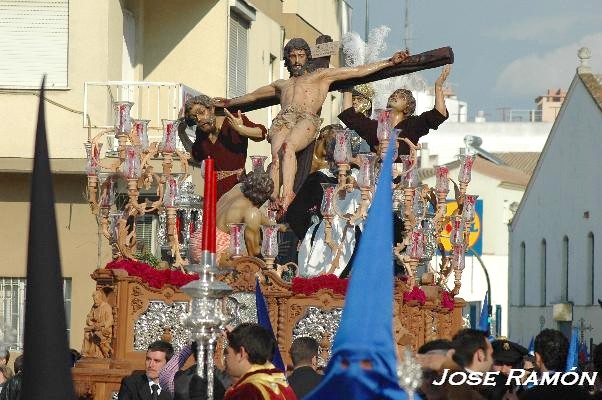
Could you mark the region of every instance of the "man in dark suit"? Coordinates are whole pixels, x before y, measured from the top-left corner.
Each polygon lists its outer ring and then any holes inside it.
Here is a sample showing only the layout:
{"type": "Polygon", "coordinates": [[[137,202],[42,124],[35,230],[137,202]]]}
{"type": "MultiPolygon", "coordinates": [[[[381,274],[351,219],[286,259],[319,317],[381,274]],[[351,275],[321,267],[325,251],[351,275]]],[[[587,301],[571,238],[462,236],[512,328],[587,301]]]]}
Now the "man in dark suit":
{"type": "Polygon", "coordinates": [[[292,374],[287,378],[298,399],[302,399],[310,392],[321,382],[323,375],[316,372],[318,351],[319,345],[317,341],[310,337],[299,337],[293,341],[290,350],[290,355],[292,359],[294,370],[292,374]]]}
{"type": "Polygon", "coordinates": [[[135,373],[123,379],[121,385],[118,396],[118,400],[171,400],[172,398],[168,391],[161,388],[159,381],[159,373],[169,359],[173,356],[174,350],[170,343],[163,341],[155,341],[149,345],[146,355],[145,366],[145,374],[135,373]]]}

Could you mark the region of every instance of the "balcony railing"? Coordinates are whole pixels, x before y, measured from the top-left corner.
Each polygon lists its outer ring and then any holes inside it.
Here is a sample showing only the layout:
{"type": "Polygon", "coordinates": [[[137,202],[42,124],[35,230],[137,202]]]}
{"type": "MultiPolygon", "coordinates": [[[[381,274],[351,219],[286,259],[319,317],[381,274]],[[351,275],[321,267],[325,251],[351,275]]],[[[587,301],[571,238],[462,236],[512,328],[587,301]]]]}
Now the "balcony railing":
{"type": "Polygon", "coordinates": [[[503,114],[504,122],[542,122],[542,111],[533,109],[529,110],[513,109],[508,110],[503,114]]]}
{"type": "Polygon", "coordinates": [[[113,127],[112,112],[112,101],[130,101],[134,103],[131,113],[133,118],[150,120],[149,127],[149,141],[157,141],[161,139],[162,119],[177,119],[187,99],[201,93],[181,83],[167,82],[123,81],[108,81],[106,82],[86,82],[84,87],[83,124],[85,128],[107,129],[113,127]]]}

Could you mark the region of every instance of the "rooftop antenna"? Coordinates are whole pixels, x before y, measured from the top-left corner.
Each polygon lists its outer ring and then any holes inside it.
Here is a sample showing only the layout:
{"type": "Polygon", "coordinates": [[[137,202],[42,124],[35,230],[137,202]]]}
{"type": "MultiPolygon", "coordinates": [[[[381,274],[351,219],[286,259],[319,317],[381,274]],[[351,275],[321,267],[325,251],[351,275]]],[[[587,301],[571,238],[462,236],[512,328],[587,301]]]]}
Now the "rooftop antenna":
{"type": "Polygon", "coordinates": [[[412,39],[411,38],[410,28],[409,13],[409,1],[411,0],[405,0],[405,5],[404,26],[404,34],[403,45],[405,49],[405,50],[409,51],[409,43],[412,39]]]}

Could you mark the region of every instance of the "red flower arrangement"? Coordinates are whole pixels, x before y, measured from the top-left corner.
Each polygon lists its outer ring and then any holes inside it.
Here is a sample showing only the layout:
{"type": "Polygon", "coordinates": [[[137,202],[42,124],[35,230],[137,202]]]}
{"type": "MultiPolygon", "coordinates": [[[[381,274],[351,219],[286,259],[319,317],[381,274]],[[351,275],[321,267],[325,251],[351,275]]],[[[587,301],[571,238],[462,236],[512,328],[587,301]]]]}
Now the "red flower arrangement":
{"type": "Polygon", "coordinates": [[[333,274],[329,274],[327,275],[322,275],[310,278],[294,277],[292,281],[292,288],[291,288],[293,295],[301,294],[306,295],[311,295],[324,288],[332,290],[335,294],[345,295],[348,287],[348,279],[342,279],[333,274]]]}
{"type": "Polygon", "coordinates": [[[426,295],[424,291],[415,285],[412,290],[408,292],[403,293],[403,299],[404,303],[407,303],[412,301],[416,301],[421,304],[419,305],[424,305],[426,301],[426,295]]]}
{"type": "Polygon", "coordinates": [[[139,261],[126,259],[111,261],[104,267],[108,269],[122,269],[128,272],[129,275],[139,277],[150,286],[159,289],[166,285],[172,285],[176,287],[181,287],[194,280],[198,280],[198,274],[193,274],[191,275],[169,269],[161,270],[156,269],[145,263],[139,261]]]}
{"type": "Polygon", "coordinates": [[[448,309],[450,312],[453,311],[455,303],[454,298],[451,294],[451,293],[445,290],[444,289],[441,293],[441,307],[448,309]]]}

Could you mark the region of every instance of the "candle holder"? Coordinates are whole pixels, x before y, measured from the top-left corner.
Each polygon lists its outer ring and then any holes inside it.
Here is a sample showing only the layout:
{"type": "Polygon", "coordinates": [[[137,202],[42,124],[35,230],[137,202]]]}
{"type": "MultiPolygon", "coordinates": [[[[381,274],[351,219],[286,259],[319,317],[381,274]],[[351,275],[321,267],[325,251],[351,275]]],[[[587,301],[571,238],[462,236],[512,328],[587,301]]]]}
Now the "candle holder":
{"type": "Polygon", "coordinates": [[[253,156],[250,156],[252,167],[252,171],[256,174],[265,173],[265,167],[264,165],[267,158],[267,156],[251,155],[253,156]]]}
{"type": "Polygon", "coordinates": [[[118,137],[121,135],[127,136],[130,132],[132,128],[132,120],[130,116],[130,113],[134,103],[126,101],[117,101],[112,104],[113,108],[114,124],[114,128],[115,136],[118,137]]]}
{"type": "MultiPolygon", "coordinates": [[[[175,146],[177,136],[174,121],[164,121],[165,138],[162,143],[163,174],[155,174],[149,160],[160,153],[156,142],[149,145],[148,134],[149,120],[133,119],[130,115],[133,103],[129,102],[113,102],[113,129],[102,131],[93,138],[89,137],[88,142],[84,144],[87,156],[86,171],[88,178],[88,198],[93,214],[99,215],[98,222],[103,234],[117,250],[113,254],[130,259],[135,259],[136,245],[136,218],[160,208],[165,200],[166,209],[173,209],[178,186],[186,177],[188,170],[188,153],[178,151],[175,146]],[[102,147],[99,138],[109,132],[113,132],[118,141],[117,160],[109,164],[103,164],[100,155],[102,147]],[[115,191],[118,179],[123,179],[127,186],[128,201],[122,210],[117,210],[120,216],[117,222],[111,221],[110,210],[115,203],[115,191]],[[141,188],[148,190],[155,184],[158,200],[149,204],[148,202],[138,203],[141,188]],[[172,174],[172,148],[179,157],[184,174],[172,174]],[[173,177],[180,182],[174,181],[173,177]]],[[[178,236],[174,225],[169,227],[170,242],[173,252],[178,236]]],[[[170,225],[174,219],[172,210],[169,214],[170,225]]],[[[175,257],[181,264],[181,257],[175,257]]]]}
{"type": "Polygon", "coordinates": [[[462,215],[463,220],[464,218],[465,230],[465,235],[468,239],[469,232],[470,234],[470,229],[474,221],[475,213],[475,208],[478,195],[473,195],[465,194],[463,198],[462,215]]]}
{"type": "Polygon", "coordinates": [[[274,267],[275,260],[278,255],[278,235],[279,225],[275,224],[270,224],[268,225],[261,225],[262,237],[263,237],[261,245],[261,254],[265,261],[267,269],[273,269],[274,267]]]}
{"type": "MultiPolygon", "coordinates": [[[[335,146],[333,156],[335,162],[338,168],[338,183],[341,188],[348,188],[347,176],[350,169],[350,163],[352,156],[350,137],[349,131],[344,129],[334,129],[335,141],[335,146]]],[[[345,190],[351,191],[353,188],[352,186],[345,190]]]]}
{"type": "Polygon", "coordinates": [[[150,120],[140,119],[132,119],[132,135],[129,140],[136,145],[140,146],[141,152],[147,152],[149,148],[148,127],[150,120]]]}
{"type": "Polygon", "coordinates": [[[246,223],[230,223],[228,225],[230,232],[229,252],[231,258],[237,258],[248,255],[248,254],[245,242],[245,231],[246,223]]]}
{"type": "Polygon", "coordinates": [[[408,394],[408,400],[414,400],[414,394],[418,388],[422,385],[423,373],[421,365],[417,361],[410,350],[407,347],[404,349],[403,360],[398,362],[397,369],[397,376],[400,387],[408,394]]]}
{"type": "Polygon", "coordinates": [[[335,201],[335,195],[337,192],[337,185],[329,183],[321,183],[323,190],[323,196],[320,209],[321,214],[322,214],[325,226],[325,242],[334,252],[338,247],[332,239],[332,223],[333,219],[336,214],[335,201]]]}
{"type": "Polygon", "coordinates": [[[411,289],[415,286],[417,265],[418,265],[420,259],[424,257],[424,235],[421,227],[417,226],[411,232],[410,236],[409,245],[406,249],[406,255],[409,259],[406,264],[409,268],[408,269],[408,284],[411,289]]]}
{"type": "Polygon", "coordinates": [[[467,186],[471,179],[471,173],[475,158],[475,153],[471,152],[467,152],[467,153],[459,156],[460,162],[459,176],[458,177],[460,191],[461,195],[465,195],[467,186]]]}
{"type": "Polygon", "coordinates": [[[377,127],[377,138],[379,142],[379,158],[384,159],[389,143],[391,135],[391,127],[390,123],[391,111],[390,107],[385,109],[374,110],[377,117],[378,126],[377,127]]]}
{"type": "Polygon", "coordinates": [[[447,209],[447,204],[446,200],[449,192],[449,169],[445,166],[435,166],[436,183],[435,190],[437,201],[436,213],[435,218],[435,223],[438,231],[442,231],[447,209]]]}
{"type": "Polygon", "coordinates": [[[465,224],[464,220],[462,216],[456,215],[450,219],[451,226],[451,230],[449,239],[452,246],[456,246],[461,245],[465,243],[465,224]]]}
{"type": "Polygon", "coordinates": [[[453,246],[452,250],[451,263],[451,267],[454,272],[454,287],[451,291],[451,294],[454,296],[458,294],[461,286],[461,278],[465,265],[465,256],[466,248],[465,244],[459,244],[453,246]]]}
{"type": "Polygon", "coordinates": [[[358,220],[363,220],[367,217],[367,213],[372,199],[373,190],[376,182],[375,167],[377,156],[372,153],[359,153],[357,157],[359,161],[359,172],[356,184],[360,191],[361,195],[361,200],[359,208],[350,219],[350,221],[354,226],[358,220]]]}
{"type": "Polygon", "coordinates": [[[226,299],[233,291],[231,287],[224,283],[215,279],[215,275],[219,271],[215,268],[214,259],[205,255],[202,264],[193,264],[188,266],[188,270],[193,273],[198,273],[199,279],[191,282],[181,288],[191,299],[190,304],[190,312],[183,320],[183,325],[190,330],[192,339],[197,343],[197,375],[207,380],[207,400],[213,400],[214,366],[215,346],[218,339],[226,325],[231,319],[226,307],[226,299]]]}

